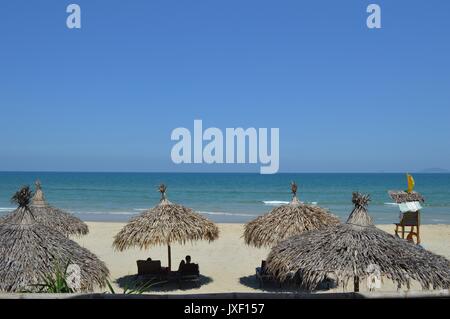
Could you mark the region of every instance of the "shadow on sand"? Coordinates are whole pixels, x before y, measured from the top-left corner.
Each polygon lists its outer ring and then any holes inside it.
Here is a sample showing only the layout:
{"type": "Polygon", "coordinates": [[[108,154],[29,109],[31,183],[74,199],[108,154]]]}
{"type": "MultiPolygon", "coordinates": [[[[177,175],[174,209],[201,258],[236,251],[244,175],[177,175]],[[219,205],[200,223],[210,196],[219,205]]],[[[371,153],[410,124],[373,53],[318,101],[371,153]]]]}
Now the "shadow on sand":
{"type": "Polygon", "coordinates": [[[200,289],[203,286],[210,284],[213,280],[209,277],[201,275],[198,282],[187,281],[183,281],[179,284],[176,280],[174,281],[162,281],[154,280],[150,281],[146,280],[140,280],[137,275],[127,275],[116,280],[117,285],[125,291],[129,291],[148,292],[169,292],[179,290],[183,291],[200,289]]]}
{"type": "MultiPolygon", "coordinates": [[[[253,289],[258,290],[262,292],[272,292],[279,293],[283,292],[294,293],[308,293],[311,292],[301,287],[302,286],[293,282],[280,283],[274,280],[266,280],[262,285],[255,275],[250,275],[239,278],[240,284],[253,289]]],[[[337,287],[336,282],[331,279],[327,279],[320,284],[319,288],[314,291],[326,291],[337,287]]]]}

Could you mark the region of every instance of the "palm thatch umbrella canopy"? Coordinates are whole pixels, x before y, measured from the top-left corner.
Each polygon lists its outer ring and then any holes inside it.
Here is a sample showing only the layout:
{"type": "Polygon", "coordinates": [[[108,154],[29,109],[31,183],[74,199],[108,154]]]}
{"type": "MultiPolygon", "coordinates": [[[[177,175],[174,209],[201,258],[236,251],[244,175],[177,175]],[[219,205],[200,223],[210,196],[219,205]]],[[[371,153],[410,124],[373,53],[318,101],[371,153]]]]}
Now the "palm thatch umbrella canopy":
{"type": "Polygon", "coordinates": [[[15,213],[9,216],[0,225],[0,290],[8,292],[32,291],[37,290],[36,284],[42,284],[43,279],[55,273],[56,269],[62,265],[74,264],[80,267],[80,291],[91,291],[96,286],[103,287],[108,276],[109,272],[105,264],[89,251],[63,235],[59,232],[37,221],[30,207],[31,192],[28,186],[18,191],[12,198],[19,206],[15,213]]]}
{"type": "Polygon", "coordinates": [[[166,192],[167,188],[164,184],[159,187],[161,195],[161,199],[158,205],[131,219],[115,237],[113,245],[117,250],[122,251],[128,248],[134,247],[138,247],[142,249],[147,249],[152,246],[159,245],[168,245],[168,263],[169,271],[171,268],[171,244],[174,243],[184,244],[190,241],[205,240],[212,241],[218,238],[219,234],[219,228],[211,221],[190,209],[178,204],[171,203],[166,197],[166,192]]]}
{"type": "Polygon", "coordinates": [[[270,253],[267,262],[268,271],[281,281],[297,276],[301,279],[304,287],[311,290],[315,289],[329,274],[333,273],[338,281],[346,285],[349,280],[354,280],[354,290],[359,291],[359,280],[367,278],[371,272],[371,268],[377,267],[382,275],[400,285],[404,284],[409,285],[411,279],[419,282],[423,288],[446,288],[450,287],[450,262],[443,257],[434,254],[376,228],[367,212],[369,196],[358,193],[353,193],[353,202],[355,206],[346,223],[335,226],[322,230],[308,232],[288,239],[279,243],[270,253]]]}
{"type": "MultiPolygon", "coordinates": [[[[49,227],[58,231],[66,236],[79,236],[89,234],[88,226],[78,218],[60,209],[53,207],[46,202],[40,181],[35,181],[35,190],[30,207],[29,207],[37,221],[49,227]]],[[[13,212],[8,215],[14,215],[17,212],[13,212]]]]}
{"type": "Polygon", "coordinates": [[[406,175],[407,179],[407,190],[403,191],[388,191],[389,194],[392,199],[398,204],[409,202],[418,202],[422,203],[425,201],[423,197],[420,193],[414,191],[415,183],[413,176],[407,173],[406,175]]]}
{"type": "Polygon", "coordinates": [[[260,216],[245,225],[244,236],[246,244],[261,247],[265,246],[272,247],[282,240],[309,230],[321,229],[341,223],[338,218],[319,206],[304,204],[298,200],[296,195],[297,191],[297,186],[295,182],[291,182],[291,190],[293,194],[293,200],[288,204],[277,207],[267,214],[260,216]]]}
{"type": "Polygon", "coordinates": [[[413,202],[415,201],[423,203],[425,200],[423,196],[419,193],[414,191],[410,192],[404,191],[398,191],[392,190],[388,192],[391,198],[398,204],[408,202],[413,202]]]}

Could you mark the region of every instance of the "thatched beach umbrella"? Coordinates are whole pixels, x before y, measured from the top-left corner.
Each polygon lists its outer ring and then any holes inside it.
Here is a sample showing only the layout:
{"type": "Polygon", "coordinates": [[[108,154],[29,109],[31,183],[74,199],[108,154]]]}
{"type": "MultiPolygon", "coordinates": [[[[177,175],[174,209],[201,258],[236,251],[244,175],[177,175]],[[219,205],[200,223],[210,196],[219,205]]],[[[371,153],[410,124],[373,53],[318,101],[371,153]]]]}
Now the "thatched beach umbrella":
{"type": "Polygon", "coordinates": [[[167,245],[168,249],[168,266],[170,272],[171,266],[171,244],[174,243],[184,244],[189,241],[205,240],[212,241],[218,238],[219,230],[217,226],[211,221],[190,209],[180,205],[171,203],[166,197],[166,186],[162,184],[159,188],[161,195],[161,199],[158,205],[131,219],[115,237],[113,246],[120,251],[133,247],[138,247],[142,249],[147,249],[152,246],[159,245],[167,245]]]}
{"type": "Polygon", "coordinates": [[[419,193],[415,191],[414,192],[415,182],[413,176],[407,173],[406,175],[407,179],[407,190],[403,191],[394,190],[388,191],[389,194],[392,199],[398,204],[409,202],[418,202],[423,203],[425,200],[423,196],[419,193]]]}
{"type": "Polygon", "coordinates": [[[347,284],[349,280],[354,280],[354,290],[359,291],[359,281],[368,278],[374,268],[378,268],[381,275],[386,277],[400,285],[404,284],[409,285],[411,279],[418,282],[425,288],[448,288],[450,284],[450,262],[443,257],[434,254],[387,233],[375,227],[367,211],[369,196],[357,193],[353,193],[353,202],[355,206],[346,223],[335,226],[322,230],[308,232],[288,239],[279,243],[270,253],[267,262],[268,271],[281,281],[297,276],[305,288],[313,290],[330,274],[334,274],[338,281],[347,284]]]}
{"type": "Polygon", "coordinates": [[[14,195],[13,199],[19,206],[15,213],[5,218],[0,225],[0,290],[8,292],[19,292],[25,290],[37,290],[36,284],[42,284],[43,279],[55,273],[58,267],[70,264],[79,266],[80,272],[80,291],[90,291],[96,286],[103,287],[109,272],[105,264],[89,251],[63,235],[59,232],[37,221],[30,207],[31,192],[29,187],[24,187],[14,195]]]}
{"type": "Polygon", "coordinates": [[[392,190],[388,192],[388,193],[393,200],[398,204],[408,202],[418,202],[422,203],[426,201],[425,200],[423,196],[419,193],[414,191],[411,192],[395,190],[392,190]]]}
{"type": "Polygon", "coordinates": [[[297,185],[293,181],[291,184],[291,190],[293,194],[293,199],[289,204],[280,206],[275,208],[270,212],[264,215],[258,217],[245,225],[244,236],[246,244],[258,247],[266,246],[271,247],[278,243],[279,241],[306,231],[324,228],[341,223],[338,218],[319,206],[306,204],[299,201],[296,195],[297,191],[297,185]]]}
{"type": "MultiPolygon", "coordinates": [[[[37,221],[49,227],[58,231],[66,236],[70,236],[74,235],[77,236],[85,235],[89,232],[88,227],[85,223],[78,218],[58,208],[53,207],[46,202],[40,181],[35,181],[35,190],[30,207],[29,207],[37,221]]],[[[15,213],[13,211],[10,215],[15,213]]]]}

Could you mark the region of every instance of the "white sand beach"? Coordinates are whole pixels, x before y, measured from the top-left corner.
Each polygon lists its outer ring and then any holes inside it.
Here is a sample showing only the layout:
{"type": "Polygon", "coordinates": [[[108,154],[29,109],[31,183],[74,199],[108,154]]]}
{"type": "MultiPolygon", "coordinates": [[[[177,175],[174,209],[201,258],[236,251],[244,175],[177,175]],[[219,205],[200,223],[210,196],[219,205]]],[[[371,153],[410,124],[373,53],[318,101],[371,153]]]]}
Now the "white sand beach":
{"type": "MultiPolygon", "coordinates": [[[[288,287],[282,288],[272,284],[265,285],[261,290],[254,276],[255,269],[268,254],[269,249],[258,249],[245,245],[242,237],[243,231],[243,224],[219,224],[220,232],[219,239],[213,242],[199,242],[191,244],[172,246],[172,268],[177,268],[181,259],[188,255],[192,256],[192,261],[199,264],[201,273],[204,277],[200,289],[186,283],[180,291],[177,285],[168,285],[152,288],[151,293],[197,294],[202,293],[239,292],[271,292],[294,291],[288,287]]],[[[114,235],[123,227],[125,223],[93,222],[88,222],[90,233],[86,236],[76,239],[78,243],[92,251],[106,263],[111,273],[110,280],[117,292],[121,292],[126,283],[137,273],[136,260],[150,257],[155,260],[162,260],[163,267],[167,265],[167,247],[155,247],[145,251],[134,249],[123,252],[115,251],[112,245],[114,235]]],[[[426,249],[450,259],[450,225],[421,225],[422,244],[426,249]]],[[[398,287],[385,279],[380,291],[396,291],[398,287]]],[[[378,227],[393,234],[394,225],[379,225],[378,227]]],[[[327,292],[343,292],[343,287],[335,287],[327,292]]],[[[412,285],[411,290],[420,290],[420,286],[412,285]]],[[[360,288],[362,292],[366,289],[363,282],[360,288]]],[[[351,291],[349,286],[346,291],[351,291]]]]}

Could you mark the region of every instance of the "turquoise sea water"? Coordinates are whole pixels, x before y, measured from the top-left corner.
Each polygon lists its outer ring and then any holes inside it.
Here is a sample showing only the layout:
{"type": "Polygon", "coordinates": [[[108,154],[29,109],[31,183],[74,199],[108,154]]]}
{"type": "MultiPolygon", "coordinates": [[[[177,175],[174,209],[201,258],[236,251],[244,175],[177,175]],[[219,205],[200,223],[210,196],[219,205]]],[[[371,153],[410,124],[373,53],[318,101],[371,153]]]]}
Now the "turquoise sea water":
{"type": "MultiPolygon", "coordinates": [[[[53,205],[65,209],[88,221],[125,221],[144,210],[157,204],[159,199],[157,187],[160,183],[168,184],[168,196],[170,200],[195,209],[216,222],[245,222],[272,209],[274,204],[268,204],[263,201],[290,201],[290,182],[294,180],[299,184],[299,199],[306,202],[316,202],[320,206],[327,208],[344,220],[351,211],[351,198],[353,190],[371,194],[372,200],[369,210],[376,223],[392,223],[398,220],[398,207],[393,204],[387,193],[389,189],[405,189],[406,179],[404,174],[284,174],[269,175],[247,174],[123,173],[27,173],[4,172],[0,174],[0,215],[9,212],[13,207],[9,200],[14,191],[24,184],[33,185],[35,179],[40,178],[47,200],[53,205]]],[[[422,223],[434,224],[443,223],[450,224],[450,174],[415,174],[416,190],[422,193],[426,200],[422,214],[422,223]]]]}

